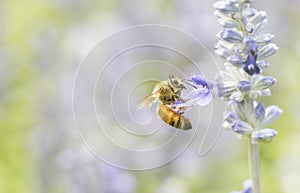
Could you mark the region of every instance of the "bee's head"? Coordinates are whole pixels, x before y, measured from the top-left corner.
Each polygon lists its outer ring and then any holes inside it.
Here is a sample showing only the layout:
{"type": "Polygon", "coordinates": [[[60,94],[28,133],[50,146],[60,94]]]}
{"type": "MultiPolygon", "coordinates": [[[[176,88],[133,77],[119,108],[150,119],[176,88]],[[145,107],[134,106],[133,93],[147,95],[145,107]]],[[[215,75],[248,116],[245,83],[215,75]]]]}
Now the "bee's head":
{"type": "Polygon", "coordinates": [[[186,88],[183,83],[183,81],[179,78],[173,75],[169,75],[169,85],[173,86],[174,88],[182,90],[182,89],[186,89],[186,88]]]}

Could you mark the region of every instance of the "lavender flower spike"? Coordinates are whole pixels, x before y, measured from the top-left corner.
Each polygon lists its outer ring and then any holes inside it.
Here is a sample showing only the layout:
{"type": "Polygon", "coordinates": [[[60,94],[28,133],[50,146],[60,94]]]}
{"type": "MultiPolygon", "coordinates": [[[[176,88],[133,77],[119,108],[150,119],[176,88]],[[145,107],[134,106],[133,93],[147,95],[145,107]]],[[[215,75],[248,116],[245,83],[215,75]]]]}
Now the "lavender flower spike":
{"type": "Polygon", "coordinates": [[[219,96],[223,98],[227,103],[227,107],[224,117],[223,127],[239,135],[249,139],[248,152],[250,182],[245,182],[243,191],[231,193],[261,193],[260,186],[259,174],[258,143],[268,143],[277,135],[277,131],[266,127],[280,116],[282,111],[279,107],[272,105],[266,108],[264,107],[263,103],[259,101],[260,97],[266,97],[271,95],[271,87],[276,83],[276,79],[271,76],[264,76],[262,71],[270,65],[265,59],[276,53],[278,49],[277,45],[272,42],[274,35],[269,33],[261,34],[267,23],[266,12],[257,10],[250,7],[252,0],[220,0],[213,4],[216,10],[215,14],[218,18],[218,22],[222,25],[223,29],[217,34],[219,40],[214,48],[215,52],[224,60],[225,70],[220,72],[216,79],[219,96]]]}

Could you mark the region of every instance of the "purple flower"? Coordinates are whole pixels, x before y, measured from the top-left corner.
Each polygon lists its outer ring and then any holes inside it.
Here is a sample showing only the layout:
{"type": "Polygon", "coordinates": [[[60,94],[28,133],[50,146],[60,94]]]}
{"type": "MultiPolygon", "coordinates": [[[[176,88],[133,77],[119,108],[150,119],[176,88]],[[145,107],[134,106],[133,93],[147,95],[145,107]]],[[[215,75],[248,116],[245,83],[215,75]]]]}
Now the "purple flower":
{"type": "Polygon", "coordinates": [[[190,76],[190,77],[189,81],[195,84],[190,84],[194,89],[192,90],[185,96],[180,100],[176,101],[172,106],[173,109],[177,112],[181,113],[187,110],[191,107],[196,105],[203,106],[207,105],[211,102],[212,98],[212,95],[210,90],[209,85],[205,78],[200,74],[196,73],[195,73],[190,76]]]}
{"type": "Polygon", "coordinates": [[[204,106],[210,103],[212,99],[212,96],[208,83],[204,77],[201,74],[195,73],[190,76],[190,80],[197,85],[195,89],[190,92],[186,97],[188,99],[187,103],[196,104],[202,106],[204,106]],[[199,85],[200,87],[197,86],[199,85]]]}
{"type": "Polygon", "coordinates": [[[260,69],[256,61],[257,59],[257,54],[254,53],[256,52],[251,52],[248,56],[243,68],[245,72],[246,72],[251,76],[255,74],[259,74],[260,73],[260,69]]]}

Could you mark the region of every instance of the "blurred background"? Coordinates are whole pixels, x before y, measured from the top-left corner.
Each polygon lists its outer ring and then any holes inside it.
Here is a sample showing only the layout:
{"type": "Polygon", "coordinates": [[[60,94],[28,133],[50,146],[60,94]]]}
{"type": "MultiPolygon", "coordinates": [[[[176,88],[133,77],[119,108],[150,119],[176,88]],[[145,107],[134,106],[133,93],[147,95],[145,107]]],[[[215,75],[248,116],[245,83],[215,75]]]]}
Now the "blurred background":
{"type": "MultiPolygon", "coordinates": [[[[221,29],[214,14],[213,1],[195,0],[99,0],[55,0],[51,1],[39,0],[20,1],[16,0],[2,0],[0,10],[0,137],[0,192],[7,193],[21,192],[26,193],[42,192],[49,193],[79,193],[83,192],[112,193],[167,193],[208,192],[213,193],[228,192],[242,189],[242,182],[248,178],[247,159],[247,142],[239,139],[227,131],[222,131],[217,142],[205,156],[199,156],[199,143],[197,142],[168,164],[144,171],[126,170],[111,166],[100,160],[89,151],[76,130],[72,110],[72,95],[73,83],[77,68],[89,52],[102,40],[117,30],[134,25],[149,23],[173,26],[191,34],[203,43],[211,53],[217,40],[215,34],[221,29]]],[[[253,2],[253,7],[267,12],[268,24],[264,31],[275,34],[275,42],[280,48],[277,54],[268,60],[271,65],[264,73],[277,78],[277,84],[273,87],[272,96],[264,100],[266,105],[275,104],[281,107],[285,113],[270,127],[277,129],[280,134],[269,144],[260,146],[262,188],[265,193],[297,193],[300,188],[300,134],[298,126],[300,122],[299,79],[300,69],[299,63],[300,57],[300,15],[299,11],[300,1],[294,0],[270,2],[266,0],[253,2]]],[[[152,70],[145,72],[141,69],[134,74],[142,81],[143,76],[150,75],[147,79],[162,80],[169,72],[152,70]]],[[[126,140],[126,145],[151,147],[160,144],[150,138],[145,146],[142,140],[126,140]]],[[[135,100],[138,101],[148,94],[154,84],[150,82],[148,86],[141,89],[135,100]]],[[[131,158],[112,151],[108,145],[102,147],[117,156],[113,159],[127,160],[131,158]]],[[[179,70],[189,74],[193,67],[189,62],[184,62],[179,70]]],[[[168,128],[155,139],[161,140],[175,133],[168,128]]],[[[113,128],[117,128],[115,119],[108,114],[104,120],[113,128]]],[[[131,65],[134,54],[118,59],[131,65]]],[[[122,73],[120,68],[115,64],[108,71],[122,73]]],[[[118,114],[120,120],[127,120],[126,111],[118,114]]],[[[212,134],[213,142],[219,133],[217,128],[212,134]]],[[[83,94],[78,101],[92,100],[83,94]]],[[[87,136],[98,136],[91,129],[87,136]]],[[[216,57],[217,64],[222,68],[222,61],[216,57]]],[[[120,98],[113,98],[113,101],[122,100],[121,95],[117,94],[120,98]]],[[[85,112],[78,112],[80,117],[86,116],[85,112]]],[[[200,154],[210,149],[206,146],[200,154]]],[[[199,140],[203,140],[204,134],[200,134],[199,140]]],[[[212,113],[209,106],[205,111],[212,113]]],[[[220,118],[221,114],[217,113],[213,115],[220,118]]],[[[205,56],[201,50],[200,58],[205,56]]],[[[163,151],[157,157],[164,156],[163,151]]],[[[96,95],[102,96],[100,91],[96,95]]],[[[155,114],[152,119],[157,119],[155,114]]]]}

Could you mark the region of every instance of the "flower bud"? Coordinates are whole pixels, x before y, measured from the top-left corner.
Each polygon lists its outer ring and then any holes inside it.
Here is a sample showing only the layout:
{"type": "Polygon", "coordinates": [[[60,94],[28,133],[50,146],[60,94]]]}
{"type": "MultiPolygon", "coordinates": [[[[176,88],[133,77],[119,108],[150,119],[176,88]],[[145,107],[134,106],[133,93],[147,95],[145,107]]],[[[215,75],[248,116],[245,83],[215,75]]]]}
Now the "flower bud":
{"type": "Polygon", "coordinates": [[[213,4],[213,5],[216,9],[222,13],[226,14],[230,14],[235,13],[238,11],[238,7],[235,5],[229,2],[225,1],[219,1],[213,4]]]}
{"type": "Polygon", "coordinates": [[[272,43],[270,44],[269,44],[261,48],[260,53],[259,51],[258,59],[261,60],[274,54],[275,54],[278,49],[277,45],[272,43]]]}
{"type": "Polygon", "coordinates": [[[241,42],[243,39],[242,35],[237,30],[233,29],[226,29],[228,28],[225,29],[218,34],[217,36],[223,39],[228,42],[233,43],[241,42]]]}

